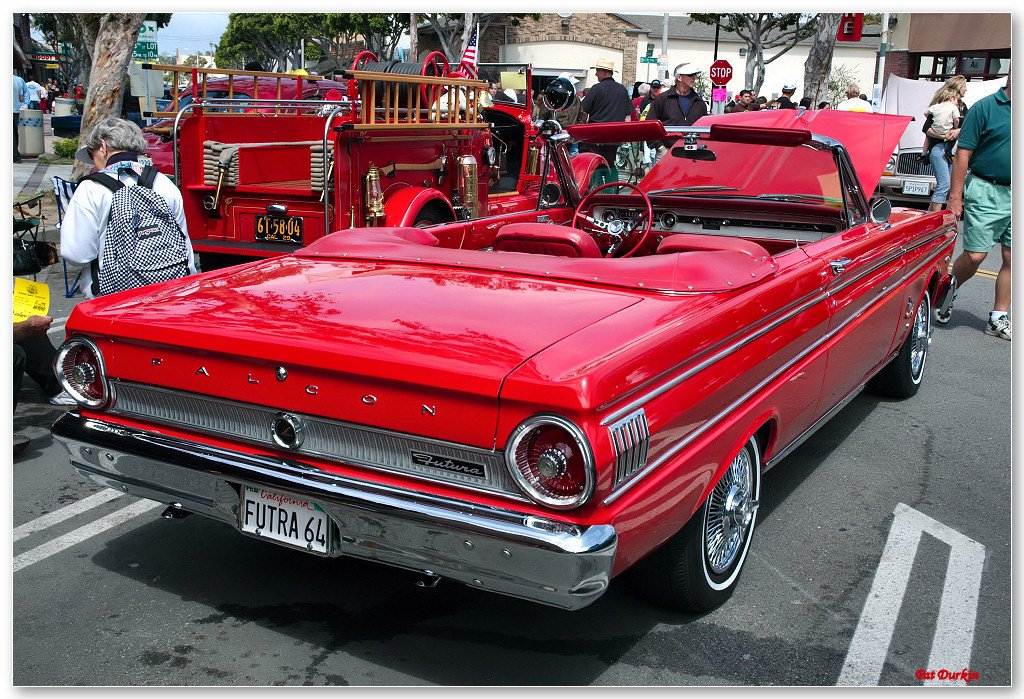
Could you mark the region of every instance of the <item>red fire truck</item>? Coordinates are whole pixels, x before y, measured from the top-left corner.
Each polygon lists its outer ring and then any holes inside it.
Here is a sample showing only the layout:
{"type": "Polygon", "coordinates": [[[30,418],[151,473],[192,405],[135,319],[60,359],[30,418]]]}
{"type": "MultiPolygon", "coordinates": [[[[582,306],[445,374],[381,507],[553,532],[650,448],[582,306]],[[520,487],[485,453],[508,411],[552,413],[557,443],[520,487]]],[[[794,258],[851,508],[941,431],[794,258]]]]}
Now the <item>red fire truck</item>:
{"type": "MultiPolygon", "coordinates": [[[[204,270],[253,259],[287,253],[336,230],[360,226],[406,226],[475,219],[536,209],[541,181],[539,157],[543,141],[531,119],[531,104],[493,102],[488,92],[489,83],[452,74],[440,53],[433,54],[422,64],[377,61],[373,54],[363,53],[343,76],[342,90],[309,89],[321,76],[146,65],[151,69],[192,73],[189,92],[173,96],[177,111],[150,114],[164,118],[164,147],[173,147],[173,173],[184,196],[189,233],[204,270]]],[[[441,244],[450,247],[480,246],[467,240],[445,240],[441,244]]],[[[159,136],[150,133],[151,150],[158,150],[159,136]]]]}

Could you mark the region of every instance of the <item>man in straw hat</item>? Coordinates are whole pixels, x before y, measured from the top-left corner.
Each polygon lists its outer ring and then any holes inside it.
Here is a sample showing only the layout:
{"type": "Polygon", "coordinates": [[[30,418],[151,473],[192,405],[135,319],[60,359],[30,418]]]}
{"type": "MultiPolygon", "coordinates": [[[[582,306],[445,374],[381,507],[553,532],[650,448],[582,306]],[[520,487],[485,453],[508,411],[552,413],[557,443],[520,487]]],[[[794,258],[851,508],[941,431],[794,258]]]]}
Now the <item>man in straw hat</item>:
{"type": "MultiPolygon", "coordinates": [[[[632,117],[634,107],[626,87],[615,81],[613,75],[615,71],[613,61],[608,59],[598,59],[595,66],[590,67],[596,71],[598,83],[591,87],[581,105],[585,123],[604,123],[625,121],[632,117]]],[[[580,150],[584,152],[594,152],[603,156],[610,166],[614,166],[618,144],[580,144],[580,150]]]]}

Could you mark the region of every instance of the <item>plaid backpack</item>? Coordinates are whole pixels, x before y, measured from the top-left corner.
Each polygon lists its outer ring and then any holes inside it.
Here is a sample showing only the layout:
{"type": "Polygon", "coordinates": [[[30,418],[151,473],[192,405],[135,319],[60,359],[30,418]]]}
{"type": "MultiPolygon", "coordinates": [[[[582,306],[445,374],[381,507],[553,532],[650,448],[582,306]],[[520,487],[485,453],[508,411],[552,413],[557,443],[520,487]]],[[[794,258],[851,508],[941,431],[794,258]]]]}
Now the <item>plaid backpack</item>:
{"type": "Polygon", "coordinates": [[[99,259],[92,261],[92,292],[95,297],[186,276],[189,274],[187,236],[178,225],[165,199],[152,189],[159,171],[154,166],[145,166],[140,173],[130,167],[123,170],[138,177],[137,186],[127,186],[114,176],[100,172],[84,177],[112,189],[113,198],[108,216],[105,241],[101,252],[102,266],[99,259]]]}

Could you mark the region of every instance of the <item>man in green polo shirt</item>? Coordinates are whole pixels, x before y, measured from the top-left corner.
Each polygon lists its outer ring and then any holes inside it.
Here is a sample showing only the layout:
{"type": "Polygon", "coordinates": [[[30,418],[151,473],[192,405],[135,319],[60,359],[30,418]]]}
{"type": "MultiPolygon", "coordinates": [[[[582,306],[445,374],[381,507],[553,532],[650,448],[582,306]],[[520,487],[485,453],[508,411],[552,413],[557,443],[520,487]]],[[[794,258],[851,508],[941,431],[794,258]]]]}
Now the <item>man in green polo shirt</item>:
{"type": "MultiPolygon", "coordinates": [[[[1010,78],[1008,73],[1006,87],[978,101],[969,111],[960,132],[952,170],[948,204],[950,210],[964,221],[963,253],[954,261],[952,275],[957,285],[962,286],[976,271],[995,243],[1001,244],[1002,263],[996,279],[994,309],[990,314],[985,333],[1011,341],[1011,326],[1008,314],[1011,297],[1011,125],[1010,78]]],[[[936,321],[945,324],[950,318],[953,298],[936,312],[936,321]]]]}

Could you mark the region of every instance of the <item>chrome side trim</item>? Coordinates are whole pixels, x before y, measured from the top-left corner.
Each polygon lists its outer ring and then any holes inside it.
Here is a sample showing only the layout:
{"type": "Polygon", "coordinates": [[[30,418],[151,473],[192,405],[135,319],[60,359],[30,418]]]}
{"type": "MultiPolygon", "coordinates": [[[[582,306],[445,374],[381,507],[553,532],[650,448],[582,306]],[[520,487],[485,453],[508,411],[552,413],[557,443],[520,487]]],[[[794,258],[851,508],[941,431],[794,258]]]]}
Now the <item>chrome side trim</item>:
{"type": "MultiPolygon", "coordinates": [[[[601,420],[601,426],[607,426],[617,422],[693,376],[735,352],[818,303],[826,300],[830,294],[822,290],[805,301],[797,300],[793,308],[776,319],[767,323],[760,328],[738,339],[680,374],[648,392],[621,408],[614,411],[601,420]]],[[[665,373],[670,373],[687,363],[683,362],[665,373]]]]}
{"type": "Polygon", "coordinates": [[[586,526],[527,513],[325,473],[288,459],[232,451],[66,412],[53,424],[52,433],[69,452],[71,465],[83,475],[99,483],[136,496],[167,503],[180,503],[183,509],[238,527],[239,487],[244,484],[315,500],[337,526],[329,548],[329,556],[352,556],[456,580],[473,587],[566,609],[579,609],[595,601],[608,587],[617,549],[617,534],[613,526],[602,524],[586,526]]]}
{"type": "Polygon", "coordinates": [[[609,426],[609,434],[615,453],[615,473],[613,485],[613,489],[617,489],[630,478],[646,466],[650,439],[650,431],[644,410],[640,409],[620,420],[617,424],[609,426]]]}
{"type": "MultiPolygon", "coordinates": [[[[601,426],[607,426],[616,422],[671,389],[767,333],[785,323],[817,303],[828,299],[832,295],[911,250],[924,246],[936,239],[946,235],[947,229],[943,229],[924,240],[917,242],[910,248],[901,248],[865,269],[835,285],[812,296],[808,296],[806,301],[798,300],[791,305],[791,310],[745,336],[738,339],[724,348],[624,406],[612,412],[602,419],[601,426]]],[[[922,269],[932,263],[926,259],[912,270],[906,270],[901,278],[902,282],[918,273],[922,269]]],[[[877,299],[872,299],[856,312],[853,317],[861,315],[877,299]]],[[[665,372],[670,373],[687,364],[688,360],[665,372]]]]}
{"type": "MultiPolygon", "coordinates": [[[[304,426],[302,444],[286,450],[289,455],[318,457],[334,461],[497,494],[522,501],[527,501],[506,470],[503,453],[416,436],[406,435],[340,421],[289,411],[287,413],[304,426]],[[425,454],[434,458],[422,458],[414,460],[413,454],[425,454]],[[474,475],[473,471],[482,471],[484,476],[474,475]],[[446,461],[450,464],[448,469],[442,467],[446,461]]],[[[276,408],[228,400],[121,380],[111,379],[115,398],[109,412],[188,430],[247,442],[275,450],[284,449],[274,441],[272,425],[284,413],[276,408]]]]}
{"type": "MultiPolygon", "coordinates": [[[[621,489],[613,493],[602,502],[606,505],[610,504],[669,459],[673,457],[715,426],[742,405],[810,354],[829,341],[862,315],[867,308],[876,301],[872,300],[850,316],[842,323],[824,335],[721,411],[688,434],[681,440],[660,454],[657,459],[646,467],[621,489]]],[[[875,370],[883,366],[891,360],[891,353],[875,370]]]]}

